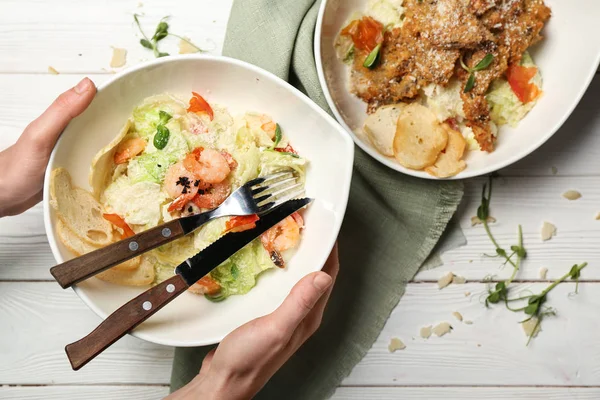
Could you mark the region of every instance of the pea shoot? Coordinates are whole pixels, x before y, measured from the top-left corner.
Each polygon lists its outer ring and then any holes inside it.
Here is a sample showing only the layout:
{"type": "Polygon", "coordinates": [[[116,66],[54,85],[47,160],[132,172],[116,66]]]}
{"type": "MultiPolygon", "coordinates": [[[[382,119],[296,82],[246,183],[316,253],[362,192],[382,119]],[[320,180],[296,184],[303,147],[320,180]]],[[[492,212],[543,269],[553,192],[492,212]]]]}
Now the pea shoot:
{"type": "Polygon", "coordinates": [[[574,295],[578,293],[578,287],[582,269],[586,267],[588,263],[576,264],[564,275],[552,283],[539,294],[532,293],[515,297],[510,297],[510,286],[519,271],[522,259],[526,257],[527,253],[523,245],[522,225],[518,225],[518,244],[510,247],[510,253],[500,246],[494,237],[489,226],[488,221],[492,190],[492,181],[491,176],[488,183],[483,185],[480,205],[477,211],[477,216],[481,221],[488,236],[495,248],[495,257],[500,257],[505,260],[503,265],[509,264],[513,266],[513,272],[507,280],[499,282],[489,288],[485,300],[485,307],[503,302],[508,310],[514,312],[523,312],[527,317],[521,323],[535,320],[535,324],[528,334],[527,346],[539,330],[543,319],[548,316],[556,316],[556,310],[545,305],[549,293],[560,284],[570,279],[576,282],[574,295]],[[524,302],[521,306],[513,307],[511,304],[517,302],[524,302]],[[516,257],[516,261],[512,259],[516,257]]]}
{"type": "Polygon", "coordinates": [[[187,39],[183,37],[169,32],[169,26],[167,22],[168,16],[162,18],[159,22],[152,37],[148,38],[141,27],[138,14],[134,14],[134,20],[143,38],[139,40],[141,45],[146,48],[153,51],[155,57],[157,58],[169,56],[169,53],[160,51],[158,46],[159,42],[168,36],[172,36],[186,42],[198,50],[196,52],[203,52],[204,50],[197,46],[187,39]]]}
{"type": "Polygon", "coordinates": [[[484,58],[477,63],[473,68],[468,67],[464,62],[461,57],[460,61],[462,68],[469,72],[469,76],[465,85],[464,93],[468,93],[474,88],[476,81],[475,72],[483,70],[490,66],[494,59],[493,54],[489,53],[484,56],[484,58]]]}

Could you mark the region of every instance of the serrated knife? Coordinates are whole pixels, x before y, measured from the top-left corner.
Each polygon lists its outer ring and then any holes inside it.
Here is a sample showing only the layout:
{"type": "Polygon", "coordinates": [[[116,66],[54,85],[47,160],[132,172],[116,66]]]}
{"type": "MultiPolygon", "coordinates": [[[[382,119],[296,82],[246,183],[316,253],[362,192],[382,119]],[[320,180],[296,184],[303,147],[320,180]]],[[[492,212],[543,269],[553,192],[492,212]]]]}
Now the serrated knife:
{"type": "Polygon", "coordinates": [[[241,232],[227,234],[196,255],[186,260],[175,268],[175,275],[141,294],[124,305],[111,314],[92,332],[78,341],[67,345],[65,349],[73,370],[78,370],[107,348],[158,311],[185,291],[196,282],[266,231],[287,217],[309,204],[313,199],[305,198],[288,201],[262,217],[256,223],[255,228],[241,232]]]}

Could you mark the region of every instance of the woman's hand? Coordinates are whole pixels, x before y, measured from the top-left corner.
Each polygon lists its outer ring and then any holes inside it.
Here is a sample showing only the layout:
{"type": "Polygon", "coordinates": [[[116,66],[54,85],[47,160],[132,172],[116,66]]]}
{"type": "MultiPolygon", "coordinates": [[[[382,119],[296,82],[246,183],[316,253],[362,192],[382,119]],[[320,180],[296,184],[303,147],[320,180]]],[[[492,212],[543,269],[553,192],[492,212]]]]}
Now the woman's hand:
{"type": "Polygon", "coordinates": [[[84,111],[91,102],[96,92],[95,86],[91,80],[85,78],[73,88],[61,94],[41,116],[28,125],[15,144],[0,153],[0,207],[0,217],[19,214],[25,211],[41,201],[44,175],[50,155],[60,135],[70,121],[84,111]]]}
{"type": "Polygon", "coordinates": [[[232,400],[252,398],[267,382],[275,373],[319,327],[323,313],[339,269],[339,262],[336,244],[322,271],[309,274],[296,284],[282,305],[271,314],[252,321],[235,330],[222,341],[217,348],[209,353],[204,360],[198,376],[187,385],[167,398],[171,400],[194,399],[216,400],[225,399],[232,400]]]}

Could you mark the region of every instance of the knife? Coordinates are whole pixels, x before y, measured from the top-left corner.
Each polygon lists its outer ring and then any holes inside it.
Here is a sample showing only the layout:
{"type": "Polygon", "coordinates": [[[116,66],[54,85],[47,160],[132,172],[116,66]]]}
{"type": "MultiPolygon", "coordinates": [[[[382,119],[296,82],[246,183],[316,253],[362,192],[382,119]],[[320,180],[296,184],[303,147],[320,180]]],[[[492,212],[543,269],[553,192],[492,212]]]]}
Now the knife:
{"type": "Polygon", "coordinates": [[[78,370],[127,333],[139,325],[185,291],[196,282],[266,231],[290,215],[311,203],[313,199],[306,198],[288,201],[259,219],[256,223],[256,227],[245,231],[227,234],[196,255],[186,260],[174,269],[176,275],[149,289],[127,303],[108,316],[96,329],[80,340],[67,345],[65,349],[73,370],[78,370]]]}

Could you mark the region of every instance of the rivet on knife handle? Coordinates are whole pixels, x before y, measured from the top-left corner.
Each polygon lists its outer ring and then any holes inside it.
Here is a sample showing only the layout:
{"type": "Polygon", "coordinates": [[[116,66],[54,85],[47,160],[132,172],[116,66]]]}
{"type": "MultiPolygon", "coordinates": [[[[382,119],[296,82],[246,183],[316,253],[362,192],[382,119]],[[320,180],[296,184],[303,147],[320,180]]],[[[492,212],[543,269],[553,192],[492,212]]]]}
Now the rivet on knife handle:
{"type": "Polygon", "coordinates": [[[78,370],[115,342],[147,319],[187,289],[187,285],[180,275],[176,275],[148,290],[127,303],[108,316],[95,330],[80,340],[66,346],[65,350],[73,370],[78,370]]]}
{"type": "Polygon", "coordinates": [[[144,253],[152,249],[183,236],[184,232],[178,220],[174,220],[167,223],[140,233],[134,236],[128,238],[60,264],[50,269],[52,275],[62,288],[67,288],[96,274],[144,253]]]}

